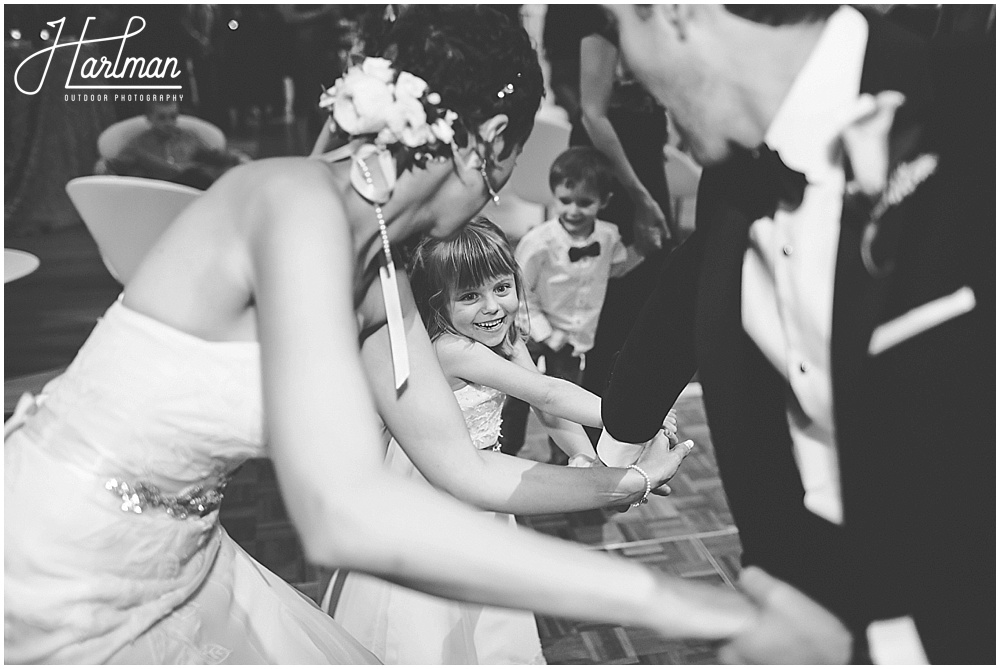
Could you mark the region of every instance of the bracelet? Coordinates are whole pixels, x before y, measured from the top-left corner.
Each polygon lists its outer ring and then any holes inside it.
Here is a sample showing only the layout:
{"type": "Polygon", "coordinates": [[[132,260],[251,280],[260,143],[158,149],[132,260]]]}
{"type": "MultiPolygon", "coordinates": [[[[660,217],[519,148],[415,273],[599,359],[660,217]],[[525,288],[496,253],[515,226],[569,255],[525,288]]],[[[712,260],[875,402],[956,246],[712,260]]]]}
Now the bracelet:
{"type": "Polygon", "coordinates": [[[648,497],[652,489],[651,480],[648,474],[641,468],[634,464],[629,464],[626,469],[633,469],[643,476],[645,483],[645,490],[642,497],[639,501],[630,504],[630,508],[634,508],[639,506],[648,502],[648,497]]]}

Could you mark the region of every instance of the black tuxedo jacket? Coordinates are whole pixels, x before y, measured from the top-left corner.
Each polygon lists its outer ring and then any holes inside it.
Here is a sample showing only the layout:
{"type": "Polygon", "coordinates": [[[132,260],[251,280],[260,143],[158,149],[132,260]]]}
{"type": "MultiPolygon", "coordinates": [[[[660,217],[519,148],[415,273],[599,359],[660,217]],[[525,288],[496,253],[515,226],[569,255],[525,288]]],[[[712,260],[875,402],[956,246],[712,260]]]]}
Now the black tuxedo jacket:
{"type": "Polygon", "coordinates": [[[940,157],[937,171],[879,221],[872,252],[880,271],[867,271],[860,252],[865,222],[845,206],[836,266],[831,343],[833,400],[844,512],[844,524],[835,527],[806,510],[786,417],[787,384],[744,331],[741,318],[741,273],[751,220],[737,208],[736,195],[747,178],[736,161],[705,170],[700,187],[695,234],[673,254],[655,291],[620,354],[603,404],[604,422],[612,436],[631,443],[650,439],[693,372],[698,371],[722,480],[741,537],[744,564],[754,564],[795,585],[839,615],[857,635],[873,620],[912,615],[931,662],[992,663],[995,651],[994,338],[995,292],[995,45],[984,54],[971,48],[938,50],[878,19],[871,19],[861,91],[901,90],[908,98],[894,120],[890,154],[898,163],[929,152],[940,157]],[[914,317],[947,305],[936,321],[913,328],[914,317]]]}

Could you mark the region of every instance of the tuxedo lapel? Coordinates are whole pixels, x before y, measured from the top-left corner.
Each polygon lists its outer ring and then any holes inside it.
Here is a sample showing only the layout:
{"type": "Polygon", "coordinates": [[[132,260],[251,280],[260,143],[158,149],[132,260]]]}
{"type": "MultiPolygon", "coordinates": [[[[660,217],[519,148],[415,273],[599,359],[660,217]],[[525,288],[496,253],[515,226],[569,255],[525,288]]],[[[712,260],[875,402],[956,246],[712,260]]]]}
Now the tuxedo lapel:
{"type": "MultiPolygon", "coordinates": [[[[889,281],[889,276],[874,276],[866,270],[861,257],[862,234],[868,217],[844,202],[835,276],[831,341],[831,371],[839,448],[850,448],[855,441],[851,436],[856,426],[853,417],[857,416],[852,404],[860,396],[856,391],[872,332],[884,307],[889,281]]],[[[906,102],[897,112],[889,140],[890,171],[901,162],[912,159],[921,146],[924,120],[931,99],[926,50],[923,43],[900,31],[878,17],[870,17],[868,42],[863,65],[860,92],[874,94],[888,90],[898,91],[906,95],[906,102]]],[[[903,206],[891,208],[880,221],[875,243],[884,262],[891,264],[899,236],[915,212],[904,201],[903,206]]]]}
{"type": "Polygon", "coordinates": [[[746,333],[742,324],[742,270],[752,221],[728,196],[744,176],[733,163],[705,170],[699,192],[698,229],[704,236],[704,255],[699,276],[695,338],[706,411],[719,466],[736,524],[747,531],[742,536],[745,561],[769,565],[782,546],[788,548],[787,528],[799,526],[804,492],[792,452],[785,410],[785,381],[746,333]],[[766,481],[768,495],[760,495],[761,481],[766,481]]]}
{"type": "Polygon", "coordinates": [[[733,205],[728,196],[744,177],[739,166],[733,163],[706,170],[699,195],[699,205],[704,208],[698,212],[699,226],[705,233],[705,252],[699,284],[698,304],[711,306],[699,310],[698,326],[696,337],[703,355],[698,356],[709,377],[719,374],[720,387],[735,390],[745,377],[741,372],[742,363],[737,354],[740,349],[740,339],[745,336],[742,326],[741,306],[742,302],[742,265],[748,242],[750,220],[744,211],[733,205]]]}

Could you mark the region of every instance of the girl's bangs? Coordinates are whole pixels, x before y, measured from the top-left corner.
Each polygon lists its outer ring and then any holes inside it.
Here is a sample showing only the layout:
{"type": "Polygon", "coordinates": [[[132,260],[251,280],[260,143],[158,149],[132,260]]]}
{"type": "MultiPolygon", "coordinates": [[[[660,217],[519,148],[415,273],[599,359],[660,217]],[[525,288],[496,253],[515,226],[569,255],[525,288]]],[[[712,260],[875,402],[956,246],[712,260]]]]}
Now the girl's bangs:
{"type": "Polygon", "coordinates": [[[448,247],[448,264],[451,268],[451,283],[453,288],[458,290],[466,288],[477,287],[497,277],[507,275],[517,275],[517,265],[507,246],[485,235],[464,235],[448,247]]]}

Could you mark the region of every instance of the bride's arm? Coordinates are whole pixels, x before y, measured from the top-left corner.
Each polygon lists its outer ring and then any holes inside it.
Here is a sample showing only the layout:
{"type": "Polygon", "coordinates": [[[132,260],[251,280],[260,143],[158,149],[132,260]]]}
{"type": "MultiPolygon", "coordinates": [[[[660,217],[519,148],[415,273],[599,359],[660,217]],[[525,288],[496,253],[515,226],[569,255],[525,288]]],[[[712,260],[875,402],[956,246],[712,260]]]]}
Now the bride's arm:
{"type": "MultiPolygon", "coordinates": [[[[737,633],[751,617],[749,607],[737,593],[660,575],[635,564],[500,525],[425,486],[391,475],[383,467],[375,410],[359,355],[351,289],[353,259],[343,214],[335,198],[314,194],[328,184],[307,171],[284,170],[284,175],[263,186],[246,209],[253,212],[249,271],[253,285],[261,353],[265,413],[270,451],[289,512],[311,563],[363,570],[436,594],[489,604],[525,608],[552,615],[643,626],[671,636],[722,637],[737,633]]],[[[426,375],[441,379],[419,350],[410,382],[426,375]]]]}

